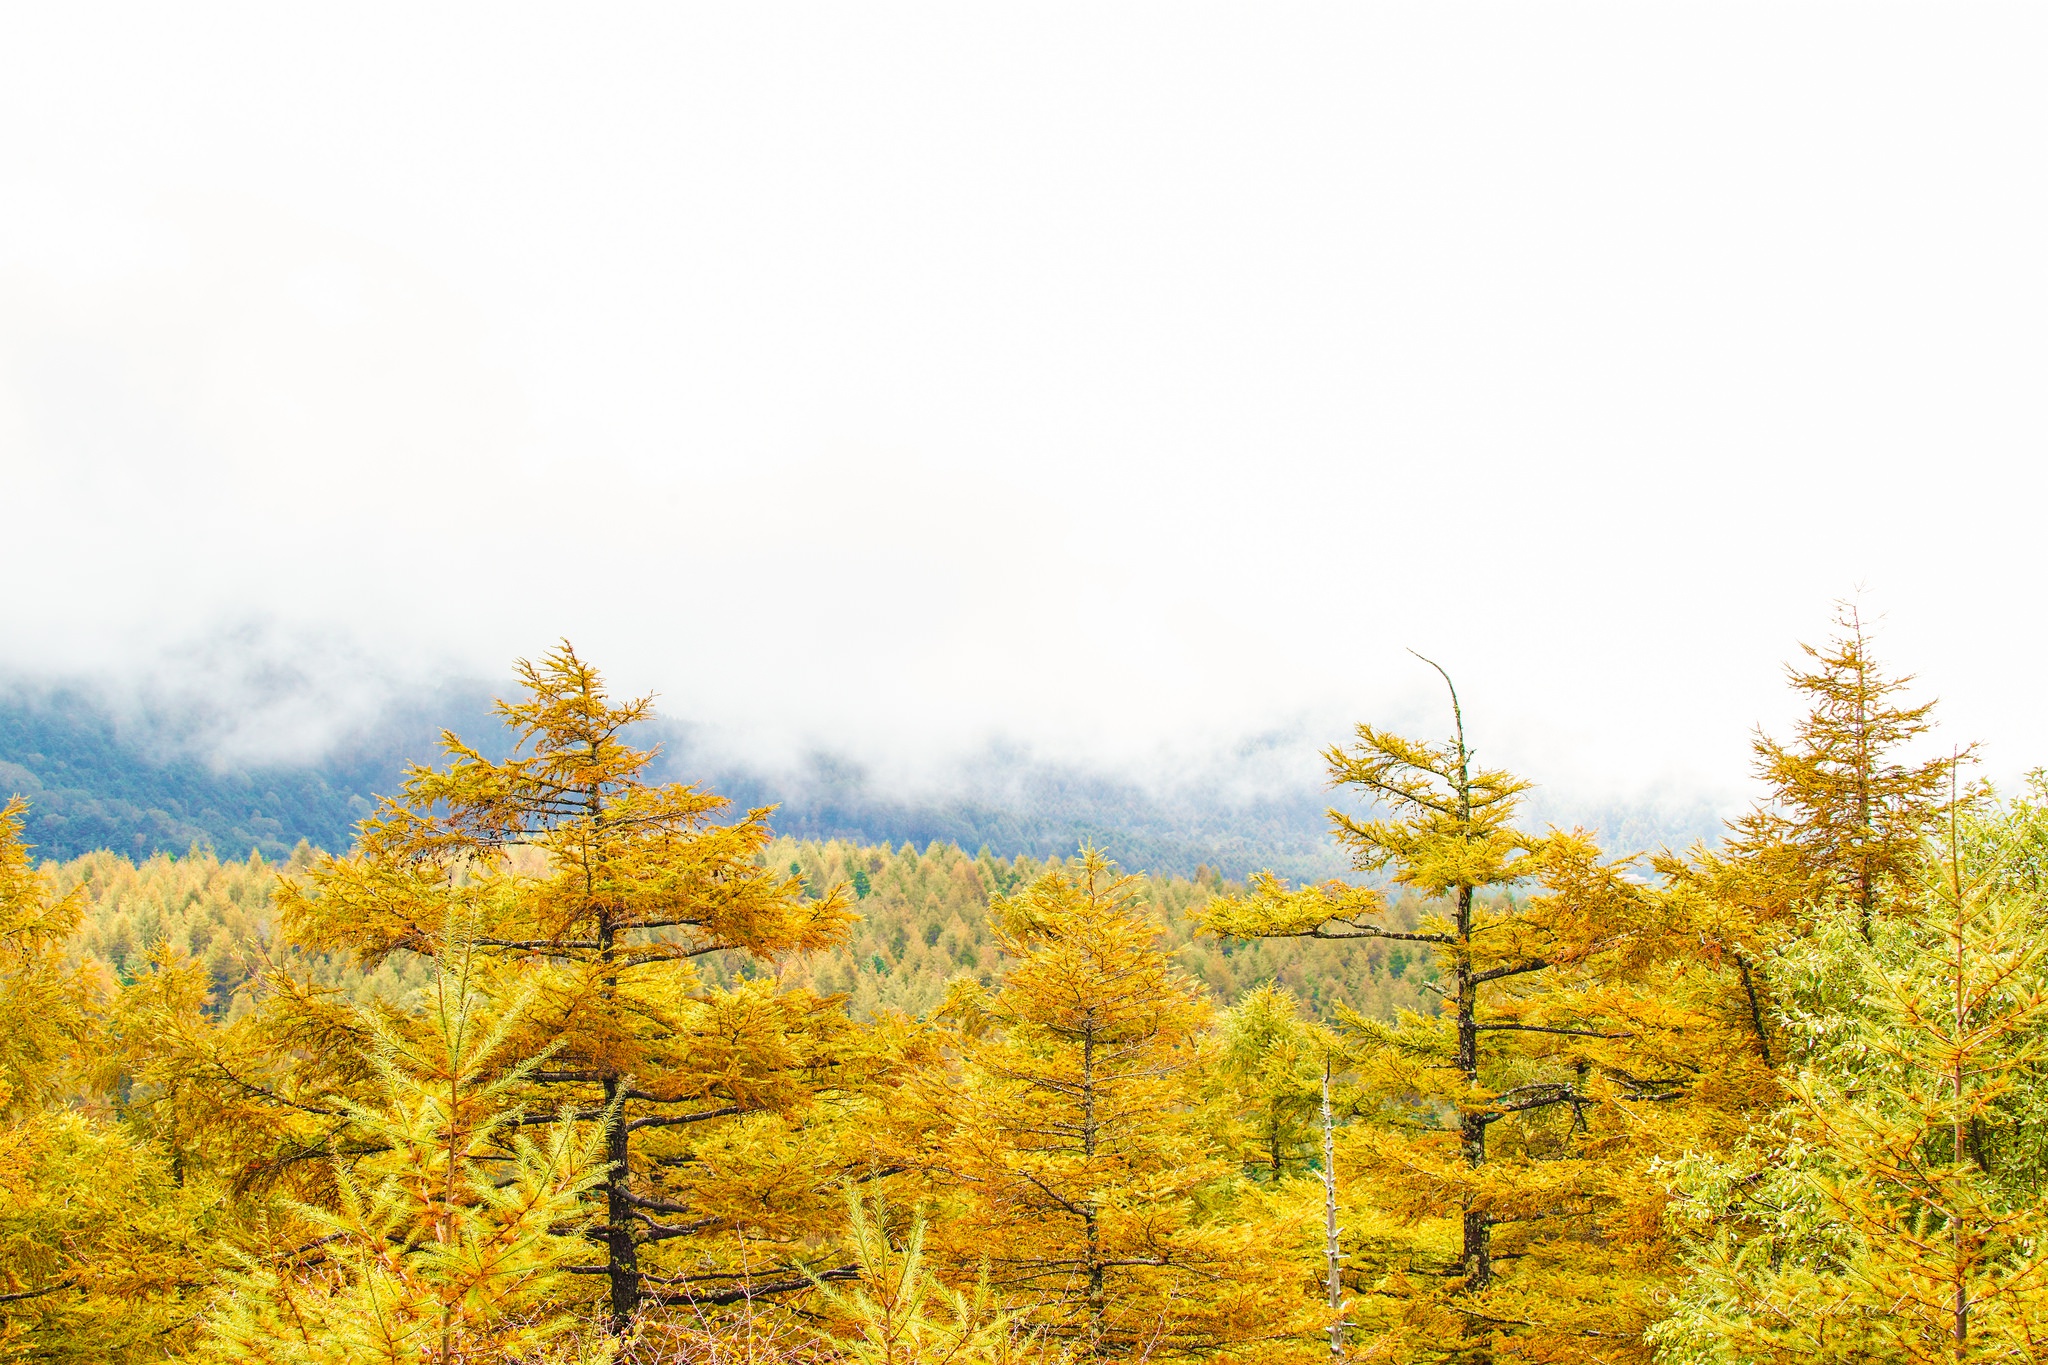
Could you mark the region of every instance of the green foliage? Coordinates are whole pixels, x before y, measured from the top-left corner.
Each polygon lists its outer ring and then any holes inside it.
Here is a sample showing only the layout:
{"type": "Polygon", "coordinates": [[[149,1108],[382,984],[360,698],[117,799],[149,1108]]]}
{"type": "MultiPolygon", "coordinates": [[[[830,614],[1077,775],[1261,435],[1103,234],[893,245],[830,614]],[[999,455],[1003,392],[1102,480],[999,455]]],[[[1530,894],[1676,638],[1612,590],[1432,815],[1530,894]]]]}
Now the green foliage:
{"type": "Polygon", "coordinates": [[[1247,1175],[1274,1183],[1319,1167],[1324,1068],[1341,1047],[1335,1034],[1304,1019],[1296,997],[1269,984],[1246,992],[1224,1016],[1212,1040],[1205,1081],[1222,1129],[1221,1135],[1247,1175]]]}
{"type": "Polygon", "coordinates": [[[1671,1168],[1684,1199],[1672,1212],[1692,1242],[1694,1272],[1675,1313],[1655,1334],[1668,1359],[1687,1362],[2038,1359],[2048,1313],[2048,1222],[2039,1197],[2048,1166],[2048,950],[2039,898],[2023,892],[2043,851],[2039,785],[2032,800],[1953,816],[1954,839],[1916,860],[1921,873],[1871,922],[1854,890],[1820,912],[1815,929],[1774,954],[1767,971],[1792,1053],[1788,1103],[1740,1149],[1720,1161],[1696,1155],[1671,1168]]]}
{"type": "Polygon", "coordinates": [[[559,1305],[574,1298],[568,1269],[590,1261],[583,1195],[604,1180],[604,1127],[560,1112],[538,1142],[526,1133],[516,1097],[542,1058],[507,1063],[507,1044],[530,998],[498,1004],[485,995],[473,927],[451,921],[420,1017],[409,1030],[367,1013],[375,1102],[340,1100],[335,1108],[360,1156],[336,1167],[334,1205],[287,1204],[311,1235],[304,1249],[279,1257],[244,1256],[225,1280],[220,1306],[207,1322],[206,1358],[288,1365],[525,1360],[578,1322],[559,1305]]]}
{"type": "Polygon", "coordinates": [[[1022,1358],[1023,1349],[1013,1316],[998,1309],[985,1278],[977,1282],[972,1293],[945,1285],[928,1268],[924,1249],[929,1222],[921,1213],[912,1219],[899,1246],[890,1234],[888,1205],[880,1198],[865,1203],[854,1186],[847,1187],[848,1245],[854,1257],[854,1287],[843,1290],[813,1275],[819,1298],[811,1311],[829,1324],[817,1334],[850,1365],[997,1365],[1022,1358]]]}

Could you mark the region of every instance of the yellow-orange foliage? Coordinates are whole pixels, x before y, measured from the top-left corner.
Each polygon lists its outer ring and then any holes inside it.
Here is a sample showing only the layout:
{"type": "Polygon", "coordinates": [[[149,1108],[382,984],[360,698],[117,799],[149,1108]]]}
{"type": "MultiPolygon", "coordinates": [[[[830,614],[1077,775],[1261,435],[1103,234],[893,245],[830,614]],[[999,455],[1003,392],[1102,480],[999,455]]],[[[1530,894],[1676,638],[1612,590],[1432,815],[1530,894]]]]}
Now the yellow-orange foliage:
{"type": "Polygon", "coordinates": [[[180,1342],[207,1280],[206,1244],[216,1192],[199,1181],[181,1184],[162,1155],[85,1105],[105,1022],[103,992],[91,969],[66,964],[66,940],[78,922],[80,897],[49,894],[20,840],[20,801],[0,806],[0,1358],[100,1363],[157,1358],[180,1342]]]}
{"type": "Polygon", "coordinates": [[[1735,822],[1721,851],[1697,860],[1716,897],[1739,905],[1763,926],[1776,926],[1796,919],[1825,897],[1842,896],[1854,904],[1866,932],[1886,885],[1911,881],[1957,765],[1969,750],[1904,763],[1898,751],[1931,730],[1934,701],[1905,706],[1897,699],[1914,678],[1888,676],[1870,652],[1870,640],[1856,607],[1844,604],[1835,618],[1839,633],[1826,647],[1800,646],[1814,667],[1787,666],[1788,681],[1809,706],[1786,743],[1758,731],[1753,742],[1756,776],[1767,788],[1766,800],[1735,822]]]}
{"type": "Polygon", "coordinates": [[[1136,879],[1117,875],[1100,853],[1087,849],[1072,870],[1056,869],[993,905],[998,937],[1011,964],[992,999],[965,983],[949,1005],[961,1028],[958,1084],[935,1078],[925,1097],[933,1141],[921,1158],[956,1208],[933,1232],[935,1244],[962,1274],[981,1266],[1029,1328],[1089,1359],[1167,1359],[1241,1349],[1251,1358],[1284,1360],[1322,1324],[1308,1268],[1297,1254],[1308,1230],[1304,1221],[1260,1217],[1255,1206],[1232,1210],[1227,1187],[1230,1168],[1210,1151],[1197,1123],[1199,1042],[1211,1016],[1198,986],[1169,963],[1158,947],[1159,929],[1136,903],[1136,879]]]}
{"type": "Polygon", "coordinates": [[[414,768],[403,793],[366,822],[354,855],[320,860],[281,900],[286,927],[302,944],[352,950],[369,962],[400,950],[437,955],[451,914],[479,926],[475,944],[498,960],[496,991],[530,996],[510,1052],[548,1059],[527,1077],[544,1111],[561,1106],[606,1126],[604,1207],[596,1227],[614,1326],[624,1329],[648,1300],[709,1299],[807,1283],[791,1266],[763,1276],[836,1218],[832,1179],[846,1161],[842,1105],[819,1105],[821,1092],[846,1092],[868,1046],[832,1002],[756,980],[729,990],[705,990],[691,964],[702,955],[735,950],[761,958],[833,944],[852,918],[842,887],[813,899],[798,878],[759,865],[770,836],[765,809],[720,824],[728,802],[688,784],[650,784],[643,775],[654,753],[628,745],[622,734],[652,712],[648,699],[613,703],[598,672],[565,645],[518,670],[526,696],[498,707],[517,744],[501,761],[449,735],[444,768],[414,768]]]}
{"type": "Polygon", "coordinates": [[[1215,934],[1417,942],[1435,954],[1440,1013],[1404,1014],[1394,1026],[1350,1015],[1361,1122],[1339,1143],[1338,1164],[1372,1205],[1353,1217],[1350,1282],[1359,1293],[1359,1358],[1394,1360],[1637,1360],[1667,1262],[1656,1222],[1664,1194],[1646,1171],[1649,1158],[1686,1139],[1681,1103],[1723,1057],[1684,995],[1659,978],[1662,900],[1580,834],[1527,835],[1512,823],[1523,780],[1473,764],[1453,692],[1454,728],[1448,744],[1429,744],[1361,725],[1354,745],[1328,751],[1332,782],[1356,786],[1385,812],[1374,820],[1331,814],[1359,869],[1439,898],[1443,912],[1410,929],[1387,924],[1379,891],[1336,883],[1290,888],[1273,876],[1257,877],[1249,894],[1212,903],[1202,919],[1215,934]]]}

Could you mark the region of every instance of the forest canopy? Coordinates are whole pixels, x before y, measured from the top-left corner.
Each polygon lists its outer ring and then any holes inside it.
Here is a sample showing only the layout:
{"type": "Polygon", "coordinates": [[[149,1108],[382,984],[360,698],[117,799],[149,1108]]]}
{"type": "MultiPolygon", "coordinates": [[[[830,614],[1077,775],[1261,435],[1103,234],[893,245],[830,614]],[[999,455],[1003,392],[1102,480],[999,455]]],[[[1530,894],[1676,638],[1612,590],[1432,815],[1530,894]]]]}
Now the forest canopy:
{"type": "Polygon", "coordinates": [[[1362,723],[1324,753],[1347,877],[1140,875],[1087,845],[1055,858],[780,837],[774,815],[656,769],[648,699],[619,698],[568,644],[521,664],[497,716],[517,743],[487,749],[453,732],[357,825],[348,848],[34,859],[21,795],[0,814],[0,1360],[892,1362],[1162,1361],[1767,1362],[2041,1360],[2048,1348],[2048,1256],[2038,1195],[2048,1162],[2047,784],[2004,793],[1970,777],[1968,747],[1932,745],[1933,704],[1880,666],[1849,609],[1787,672],[1804,712],[1788,735],[1754,737],[1757,802],[1714,847],[1622,849],[1524,819],[1528,777],[1479,764],[1448,674],[1442,732],[1416,737],[1362,723]]]}

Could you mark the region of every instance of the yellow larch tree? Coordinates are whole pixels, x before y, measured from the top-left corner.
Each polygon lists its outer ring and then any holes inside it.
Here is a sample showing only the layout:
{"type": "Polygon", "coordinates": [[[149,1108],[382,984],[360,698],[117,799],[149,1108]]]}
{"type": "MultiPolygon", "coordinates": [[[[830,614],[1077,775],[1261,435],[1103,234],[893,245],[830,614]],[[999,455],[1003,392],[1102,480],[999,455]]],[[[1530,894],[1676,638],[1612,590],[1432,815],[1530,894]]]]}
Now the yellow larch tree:
{"type": "Polygon", "coordinates": [[[1028,1333],[1019,1332],[1013,1316],[997,1307],[992,1287],[982,1279],[971,1292],[944,1284],[932,1270],[924,1250],[930,1221],[921,1213],[914,1214],[900,1230],[892,1226],[891,1210],[883,1199],[863,1200],[856,1186],[848,1186],[849,1250],[854,1258],[852,1284],[843,1289],[818,1277],[806,1316],[819,1346],[845,1365],[1022,1365],[1031,1359],[1050,1365],[1028,1333]]]}
{"type": "Polygon", "coordinates": [[[1740,904],[1763,926],[1786,924],[1832,895],[1853,904],[1866,931],[1888,883],[1911,879],[1940,812],[1952,773],[1970,749],[1907,763],[1900,752],[1932,729],[1934,701],[1906,705],[1900,696],[1915,679],[1888,675],[1872,653],[1870,636],[1855,605],[1844,603],[1836,615],[1837,635],[1825,646],[1801,645],[1811,667],[1786,666],[1788,682],[1809,706],[1786,743],[1758,731],[1753,742],[1755,776],[1767,787],[1765,800],[1734,823],[1720,851],[1699,858],[1699,871],[1720,898],[1740,904]]]}
{"type": "Polygon", "coordinates": [[[1648,1176],[1644,1143],[1684,1140],[1670,1131],[1679,1103],[1707,1072],[1712,1058],[1686,1036],[1698,1021],[1686,1004],[1644,984],[1659,968],[1660,898],[1579,834],[1526,835],[1512,821],[1525,781],[1473,762],[1454,688],[1449,742],[1426,744],[1367,725],[1326,754],[1333,785],[1354,786],[1384,813],[1368,820],[1332,810],[1334,829],[1359,869],[1430,897],[1440,910],[1410,930],[1384,924],[1386,898],[1372,887],[1334,882],[1293,888],[1271,875],[1256,876],[1245,895],[1214,900],[1200,917],[1207,932],[1244,937],[1302,937],[1423,944],[1433,955],[1438,1015],[1404,1014],[1395,1025],[1347,1015],[1357,1078],[1354,1124],[1335,1155],[1375,1213],[1393,1215],[1406,1234],[1376,1231],[1346,1257],[1358,1304],[1356,1360],[1639,1360],[1664,1266],[1656,1222],[1664,1194],[1648,1176]]]}
{"type": "Polygon", "coordinates": [[[16,1117],[41,1110],[62,1099],[78,1079],[78,1070],[99,1013],[101,990],[88,972],[67,965],[64,949],[79,923],[83,898],[77,892],[55,897],[48,893],[20,836],[26,803],[16,797],[0,808],[0,1114],[16,1117]]]}
{"type": "Polygon", "coordinates": [[[65,947],[79,920],[79,897],[49,895],[20,838],[23,804],[17,799],[0,808],[0,1359],[94,1363],[157,1359],[180,1344],[210,1270],[207,1252],[219,1191],[199,1181],[181,1182],[161,1151],[112,1122],[93,1082],[105,1028],[105,984],[66,960],[65,947]]]}
{"type": "Polygon", "coordinates": [[[1296,1357],[1325,1321],[1314,1296],[1314,1269],[1303,1252],[1311,1231],[1305,1220],[1271,1219],[1231,1208],[1231,1164],[1216,1158],[1200,1126],[1197,1064],[1211,1011],[1198,985],[1171,965],[1159,947],[1160,928],[1137,903],[1137,879],[1120,875],[1091,848],[1070,868],[1059,867],[991,904],[997,940],[1011,962],[992,998],[963,982],[948,1003],[958,1026],[959,1073],[933,1076],[919,1121],[932,1135],[920,1156],[948,1210],[932,1232],[934,1246],[959,1275],[985,1274],[1028,1330],[1084,1359],[1167,1359],[1224,1354],[1279,1362],[1296,1357]]]}
{"type": "Polygon", "coordinates": [[[1305,1016],[1298,1000],[1270,982],[1245,992],[1213,1033],[1204,1061],[1204,1087],[1211,1127],[1223,1150],[1236,1156],[1240,1170],[1278,1196],[1276,1205],[1298,1204],[1304,1191],[1320,1196],[1324,1293],[1329,1311],[1329,1353],[1334,1360],[1346,1359],[1348,1343],[1347,1303],[1342,1275],[1345,1257],[1339,1223],[1341,1180],[1335,1151],[1340,1111],[1347,1115],[1356,1102],[1342,1042],[1334,1030],[1305,1016]]]}
{"type": "Polygon", "coordinates": [[[1966,748],[1908,763],[1902,752],[1932,728],[1933,701],[1909,704],[1902,695],[1913,679],[1890,675],[1876,658],[1861,614],[1845,602],[1836,613],[1837,634],[1824,646],[1802,645],[1807,666],[1787,666],[1788,681],[1807,707],[1786,743],[1758,731],[1753,744],[1754,774],[1766,790],[1758,805],[1731,824],[1727,840],[1718,848],[1695,847],[1686,858],[1663,852],[1652,861],[1666,882],[1667,942],[1674,958],[1692,962],[1687,995],[1715,1036],[1744,1035],[1749,1057],[1723,1068],[1711,1092],[1696,1094],[1694,1163],[1751,1165],[1776,1139],[1751,1140],[1766,1132],[1783,1099],[1789,1048],[1781,1003],[1772,998],[1775,963],[1845,905],[1866,941],[1897,889],[1916,884],[1948,790],[1972,752],[1966,748]]]}
{"type": "Polygon", "coordinates": [[[728,802],[693,785],[647,781],[653,751],[628,745],[623,733],[652,714],[650,700],[611,701],[599,673],[566,644],[517,670],[526,695],[497,708],[517,743],[502,760],[447,735],[445,766],[412,769],[403,793],[365,822],[353,855],[323,859],[280,897],[285,925],[300,944],[353,951],[366,963],[403,951],[439,956],[451,913],[477,925],[475,946],[496,962],[487,989],[530,999],[508,1044],[514,1055],[550,1057],[525,1077],[538,1118],[565,1111],[603,1127],[607,1173],[591,1234],[603,1250],[601,1273],[614,1329],[628,1329],[646,1302],[732,1303],[805,1286],[805,1241],[838,1224],[836,1182],[846,1159],[845,1107],[828,1103],[859,1075],[866,1045],[834,1002],[759,977],[729,990],[705,989],[691,963],[706,954],[737,952],[761,961],[838,942],[852,918],[843,888],[813,898],[798,878],[760,865],[771,836],[765,808],[722,822],[728,802]]]}

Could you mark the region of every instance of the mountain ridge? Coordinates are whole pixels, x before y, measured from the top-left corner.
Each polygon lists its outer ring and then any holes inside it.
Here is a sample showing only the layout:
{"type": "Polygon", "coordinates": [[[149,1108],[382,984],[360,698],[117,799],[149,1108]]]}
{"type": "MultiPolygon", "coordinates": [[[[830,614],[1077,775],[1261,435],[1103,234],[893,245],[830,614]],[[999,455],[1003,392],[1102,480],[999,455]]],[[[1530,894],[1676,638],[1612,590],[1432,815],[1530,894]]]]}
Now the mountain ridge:
{"type": "MultiPolygon", "coordinates": [[[[444,728],[489,751],[506,740],[482,686],[450,685],[407,705],[392,706],[309,762],[223,762],[202,738],[219,730],[218,718],[188,706],[122,709],[82,684],[0,687],[0,798],[19,793],[30,801],[24,833],[41,857],[66,860],[103,848],[134,859],[203,845],[237,858],[252,849],[277,862],[302,840],[320,848],[344,849],[378,797],[398,791],[409,764],[434,761],[444,728]]],[[[997,748],[957,764],[937,789],[891,788],[843,755],[820,752],[780,772],[712,754],[686,722],[650,721],[642,741],[663,746],[655,771],[660,780],[698,782],[744,808],[774,805],[777,834],[801,840],[988,849],[999,856],[1061,857],[1090,842],[1127,866],[1183,876],[1206,868],[1236,878],[1264,868],[1301,879],[1342,875],[1349,865],[1328,832],[1329,793],[1313,780],[1246,783],[1225,766],[1190,772],[1177,788],[997,748]]],[[[1538,792],[1528,822],[1597,827],[1616,851],[1714,840],[1721,816],[1707,801],[1665,806],[1622,802],[1591,810],[1567,806],[1538,792]]]]}

